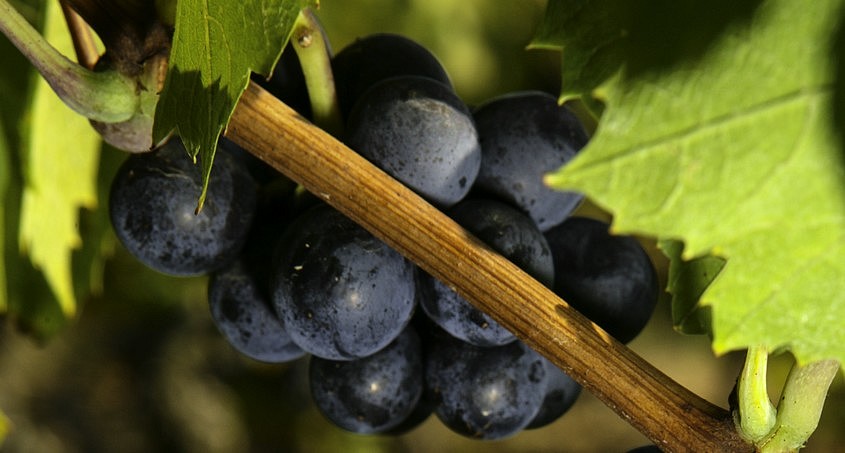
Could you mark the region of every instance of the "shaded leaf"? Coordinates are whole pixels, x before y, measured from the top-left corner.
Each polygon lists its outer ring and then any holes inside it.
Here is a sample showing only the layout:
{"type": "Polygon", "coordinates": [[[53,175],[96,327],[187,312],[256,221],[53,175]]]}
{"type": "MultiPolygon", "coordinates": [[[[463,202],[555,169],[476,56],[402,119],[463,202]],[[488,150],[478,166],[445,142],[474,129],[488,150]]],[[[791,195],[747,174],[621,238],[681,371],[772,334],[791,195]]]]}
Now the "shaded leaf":
{"type": "Polygon", "coordinates": [[[604,8],[595,6],[601,3],[588,0],[550,0],[547,5],[547,10],[536,34],[529,47],[539,49],[561,49],[563,53],[562,68],[561,101],[566,101],[578,97],[589,98],[593,89],[617,72],[624,58],[624,53],[621,42],[626,35],[620,7],[612,8],[604,8]]]}
{"type": "Polygon", "coordinates": [[[636,76],[638,72],[670,69],[685,61],[698,58],[732,25],[747,22],[762,0],[712,0],[705,2],[690,0],[550,0],[547,5],[547,11],[530,46],[531,48],[562,49],[562,101],[581,96],[587,103],[594,90],[624,67],[628,75],[636,76]]]}
{"type": "Polygon", "coordinates": [[[659,242],[659,247],[670,260],[668,275],[667,290],[672,296],[672,314],[674,327],[681,332],[689,334],[710,334],[711,318],[709,307],[701,307],[699,303],[701,296],[705,290],[716,277],[724,266],[725,260],[719,257],[707,255],[688,260],[682,259],[683,243],[679,241],[669,240],[659,242]]]}

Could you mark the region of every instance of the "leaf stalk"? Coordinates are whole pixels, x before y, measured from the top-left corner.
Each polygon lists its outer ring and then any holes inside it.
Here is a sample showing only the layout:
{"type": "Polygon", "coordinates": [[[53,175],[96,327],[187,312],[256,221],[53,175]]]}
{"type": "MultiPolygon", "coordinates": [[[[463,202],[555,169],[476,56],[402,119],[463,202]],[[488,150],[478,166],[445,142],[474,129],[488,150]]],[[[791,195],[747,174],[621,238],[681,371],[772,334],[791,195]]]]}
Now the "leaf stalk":
{"type": "Polygon", "coordinates": [[[342,131],[343,123],[339,107],[331,64],[330,48],[323,28],[310,8],[304,8],[299,14],[293,28],[291,42],[296,53],[303,71],[315,124],[336,137],[342,131]]]}
{"type": "Polygon", "coordinates": [[[139,101],[135,81],[112,70],[96,72],[87,69],[73,62],[59,52],[46,41],[7,0],[0,0],[0,29],[33,65],[65,104],[78,113],[92,120],[108,123],[120,122],[130,119],[138,109],[139,101]]]}
{"type": "Polygon", "coordinates": [[[751,442],[758,443],[768,436],[774,427],[776,422],[777,411],[769,398],[767,387],[767,378],[768,350],[760,346],[748,348],[744,367],[740,375],[737,386],[738,407],[734,413],[735,421],[737,421],[740,434],[751,442]]]}
{"type": "Polygon", "coordinates": [[[760,453],[781,453],[798,451],[802,447],[817,428],[827,394],[833,380],[841,368],[841,364],[835,360],[822,360],[801,365],[796,363],[789,372],[777,410],[777,420],[771,434],[760,447],[760,453]]]}

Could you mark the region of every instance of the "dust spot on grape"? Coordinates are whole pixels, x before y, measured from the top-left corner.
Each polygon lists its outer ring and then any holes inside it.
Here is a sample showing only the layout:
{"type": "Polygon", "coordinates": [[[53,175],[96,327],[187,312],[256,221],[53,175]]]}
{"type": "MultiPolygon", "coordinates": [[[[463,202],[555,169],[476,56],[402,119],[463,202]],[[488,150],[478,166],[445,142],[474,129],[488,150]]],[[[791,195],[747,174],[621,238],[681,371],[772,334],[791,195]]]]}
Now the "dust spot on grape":
{"type": "Polygon", "coordinates": [[[545,372],[546,370],[542,362],[538,361],[534,361],[531,365],[528,378],[532,382],[540,382],[544,379],[546,374],[545,372]]]}

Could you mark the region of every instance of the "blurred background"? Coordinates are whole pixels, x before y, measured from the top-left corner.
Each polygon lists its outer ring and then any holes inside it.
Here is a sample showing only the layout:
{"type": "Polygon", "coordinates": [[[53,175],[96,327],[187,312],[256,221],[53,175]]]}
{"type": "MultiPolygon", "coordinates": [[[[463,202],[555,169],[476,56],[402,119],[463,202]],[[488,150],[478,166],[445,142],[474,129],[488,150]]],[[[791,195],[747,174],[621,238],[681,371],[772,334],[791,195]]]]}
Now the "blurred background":
{"type": "MultiPolygon", "coordinates": [[[[571,411],[554,424],[500,441],[475,441],[450,432],[433,416],[418,428],[400,437],[360,436],[344,432],[325,421],[311,403],[305,381],[306,359],[287,365],[264,365],[242,357],[228,346],[212,324],[206,304],[206,278],[182,279],[165,277],[146,269],[128,256],[109,232],[104,239],[113,250],[102,272],[104,284],[98,294],[83,302],[79,318],[44,345],[36,342],[7,323],[0,324],[0,407],[10,422],[10,431],[2,452],[376,452],[623,452],[650,442],[585,391],[571,411]]],[[[358,37],[377,32],[401,33],[421,43],[441,59],[461,97],[470,105],[509,91],[535,89],[556,93],[559,89],[559,57],[557,53],[525,49],[546,6],[544,1],[494,2],[487,0],[349,0],[324,2],[318,14],[336,51],[358,37]]],[[[672,330],[668,301],[664,296],[648,328],[630,346],[665,373],[712,402],[724,407],[742,363],[742,353],[714,358],[707,338],[678,335],[672,330]]],[[[840,375],[834,384],[819,428],[804,452],[845,452],[845,386],[840,375]]],[[[771,362],[770,381],[774,401],[790,366],[790,357],[778,356],[771,362]]],[[[105,149],[100,166],[101,186],[106,188],[124,154],[105,149]]],[[[665,261],[651,248],[656,265],[665,274],[665,261]]],[[[86,216],[102,216],[100,211],[83,213],[81,227],[86,228],[86,216]]],[[[588,215],[603,215],[587,207],[588,215]]]]}

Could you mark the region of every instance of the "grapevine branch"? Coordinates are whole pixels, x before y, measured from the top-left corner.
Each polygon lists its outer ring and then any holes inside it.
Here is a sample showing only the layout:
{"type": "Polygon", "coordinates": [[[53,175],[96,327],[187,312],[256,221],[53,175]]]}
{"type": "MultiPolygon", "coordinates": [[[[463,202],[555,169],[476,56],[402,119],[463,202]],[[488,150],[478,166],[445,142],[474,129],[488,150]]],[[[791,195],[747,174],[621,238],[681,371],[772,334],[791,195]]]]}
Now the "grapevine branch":
{"type": "Polygon", "coordinates": [[[528,345],[552,361],[665,451],[729,451],[734,452],[753,451],[753,447],[738,435],[729,412],[708,402],[671,379],[573,309],[551,291],[495,252],[414,193],[256,85],[251,83],[241,98],[226,132],[228,137],[345,214],[490,315],[528,345]]]}

